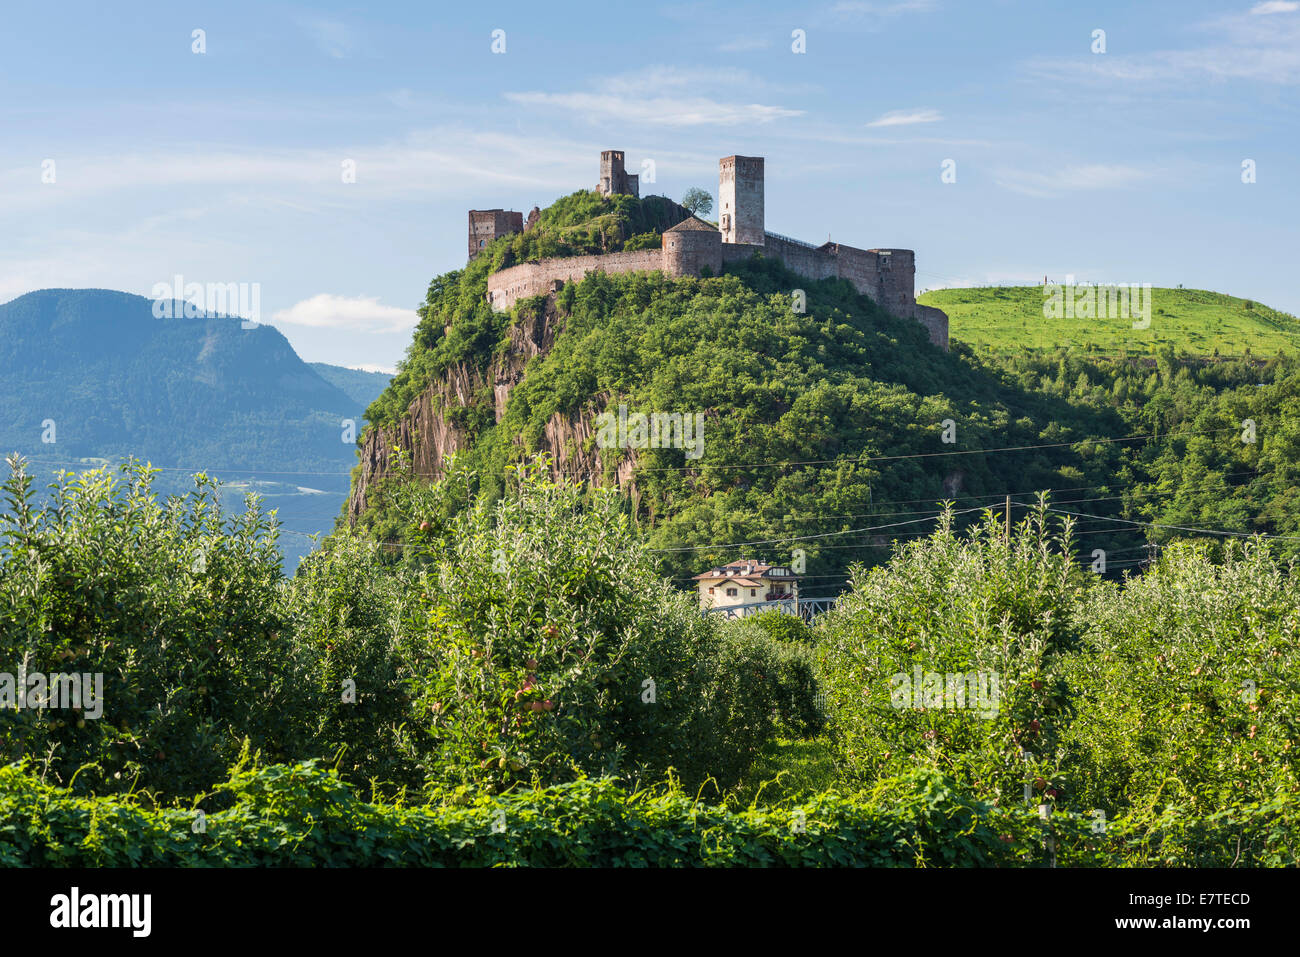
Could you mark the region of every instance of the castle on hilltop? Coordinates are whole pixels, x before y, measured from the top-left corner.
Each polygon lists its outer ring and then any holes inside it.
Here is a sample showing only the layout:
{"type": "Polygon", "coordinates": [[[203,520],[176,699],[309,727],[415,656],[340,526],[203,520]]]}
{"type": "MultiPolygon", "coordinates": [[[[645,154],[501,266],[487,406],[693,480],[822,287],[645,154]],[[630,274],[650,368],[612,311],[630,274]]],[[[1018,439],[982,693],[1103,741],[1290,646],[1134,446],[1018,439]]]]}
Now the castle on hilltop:
{"type": "MultiPolygon", "coordinates": [[[[764,158],[733,155],[719,160],[718,227],[691,215],[663,233],[662,248],[548,259],[518,264],[489,275],[488,298],[495,310],[510,309],[518,299],[558,291],[565,282],[579,281],[591,270],[614,273],[658,270],[670,276],[699,276],[706,266],[712,276],[721,274],[724,264],[746,259],[755,254],[778,259],[792,272],[810,279],[843,278],[890,313],[922,323],[935,345],[948,349],[948,317],[940,310],[915,303],[915,252],[904,249],[862,249],[828,241],[819,246],[767,231],[764,218],[764,158]]],[[[533,227],[540,212],[535,207],[525,224],[521,213],[499,210],[469,210],[469,259],[494,239],[533,227]]],[[[639,195],[638,176],[626,174],[623,151],[602,151],[598,189],[602,195],[639,195]]]]}

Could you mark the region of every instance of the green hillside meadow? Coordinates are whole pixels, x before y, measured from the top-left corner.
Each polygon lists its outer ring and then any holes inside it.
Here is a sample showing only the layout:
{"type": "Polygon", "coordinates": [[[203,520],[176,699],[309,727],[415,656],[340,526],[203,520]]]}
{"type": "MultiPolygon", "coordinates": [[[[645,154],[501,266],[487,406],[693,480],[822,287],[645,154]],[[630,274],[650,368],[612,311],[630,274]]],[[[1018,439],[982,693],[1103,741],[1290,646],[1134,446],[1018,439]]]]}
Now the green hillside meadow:
{"type": "Polygon", "coordinates": [[[1199,289],[1151,288],[1151,321],[1148,329],[1133,329],[1133,318],[1044,318],[1044,288],[1040,286],[943,289],[924,293],[917,301],[943,310],[950,316],[950,336],[981,352],[1022,353],[1027,350],[1052,351],[1062,347],[1101,355],[1146,355],[1168,346],[1199,355],[1239,356],[1245,354],[1264,357],[1282,352],[1289,355],[1300,353],[1300,319],[1253,301],[1199,289]]]}

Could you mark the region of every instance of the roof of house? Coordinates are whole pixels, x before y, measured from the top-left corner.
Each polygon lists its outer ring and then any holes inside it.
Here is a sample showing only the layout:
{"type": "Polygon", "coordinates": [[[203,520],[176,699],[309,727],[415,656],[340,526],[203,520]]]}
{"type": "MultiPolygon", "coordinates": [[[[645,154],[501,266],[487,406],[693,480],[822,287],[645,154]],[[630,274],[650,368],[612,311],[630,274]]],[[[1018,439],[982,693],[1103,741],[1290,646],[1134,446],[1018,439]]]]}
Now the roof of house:
{"type": "Polygon", "coordinates": [[[717,228],[693,215],[664,232],[671,232],[692,230],[717,231],[717,228]]]}
{"type": "MultiPolygon", "coordinates": [[[[741,560],[723,565],[717,566],[704,573],[694,576],[694,580],[736,580],[742,577],[747,579],[756,578],[767,578],[770,570],[774,568],[781,568],[789,571],[788,566],[775,565],[753,560],[741,560]]],[[[770,578],[785,581],[800,577],[792,574],[784,574],[770,578]]]]}

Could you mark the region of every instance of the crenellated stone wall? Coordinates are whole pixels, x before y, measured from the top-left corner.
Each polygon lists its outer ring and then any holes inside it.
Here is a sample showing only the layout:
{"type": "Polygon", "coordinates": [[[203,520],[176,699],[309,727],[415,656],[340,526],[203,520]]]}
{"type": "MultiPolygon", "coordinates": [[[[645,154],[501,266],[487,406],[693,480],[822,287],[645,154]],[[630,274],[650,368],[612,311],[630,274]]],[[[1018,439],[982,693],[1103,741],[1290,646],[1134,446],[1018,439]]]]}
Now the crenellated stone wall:
{"type": "Polygon", "coordinates": [[[940,310],[916,304],[914,294],[914,252],[905,249],[865,250],[833,242],[814,248],[768,233],[765,245],[721,242],[721,234],[715,229],[674,229],[665,232],[662,249],[547,259],[513,266],[490,275],[488,297],[495,311],[511,309],[519,299],[557,291],[566,282],[580,281],[588,272],[620,273],[658,270],[669,276],[699,275],[705,265],[717,276],[725,263],[741,261],[757,253],[780,260],[793,272],[811,279],[844,278],[890,313],[922,322],[935,346],[948,349],[948,317],[940,310]]]}
{"type": "Polygon", "coordinates": [[[518,299],[552,292],[558,289],[557,283],[579,281],[591,271],[615,273],[662,270],[664,266],[663,252],[659,249],[646,249],[628,252],[552,258],[515,265],[491,274],[488,280],[488,298],[494,310],[501,311],[511,308],[518,299]]]}

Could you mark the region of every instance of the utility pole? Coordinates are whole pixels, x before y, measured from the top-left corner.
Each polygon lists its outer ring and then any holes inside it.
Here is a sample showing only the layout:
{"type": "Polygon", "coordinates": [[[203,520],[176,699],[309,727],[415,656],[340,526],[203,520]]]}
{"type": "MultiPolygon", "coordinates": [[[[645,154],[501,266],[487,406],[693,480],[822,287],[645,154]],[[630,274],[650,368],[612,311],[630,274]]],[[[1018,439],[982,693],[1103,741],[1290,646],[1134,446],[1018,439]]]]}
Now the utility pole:
{"type": "Polygon", "coordinates": [[[1011,539],[1011,496],[1007,495],[1005,499],[1005,534],[1007,542],[1010,543],[1011,539]]]}

